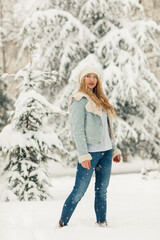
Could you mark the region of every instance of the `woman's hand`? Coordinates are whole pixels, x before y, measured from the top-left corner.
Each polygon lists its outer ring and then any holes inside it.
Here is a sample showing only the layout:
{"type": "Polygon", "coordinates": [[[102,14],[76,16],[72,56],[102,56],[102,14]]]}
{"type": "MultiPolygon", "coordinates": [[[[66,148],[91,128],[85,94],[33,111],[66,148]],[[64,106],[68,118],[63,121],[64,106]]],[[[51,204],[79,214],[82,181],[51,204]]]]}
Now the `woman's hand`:
{"type": "Polygon", "coordinates": [[[120,162],[121,161],[121,157],[119,153],[118,155],[113,158],[113,161],[116,162],[120,162]]]}
{"type": "Polygon", "coordinates": [[[91,168],[91,160],[87,160],[85,161],[84,161],[81,163],[82,167],[89,169],[91,168]]]}

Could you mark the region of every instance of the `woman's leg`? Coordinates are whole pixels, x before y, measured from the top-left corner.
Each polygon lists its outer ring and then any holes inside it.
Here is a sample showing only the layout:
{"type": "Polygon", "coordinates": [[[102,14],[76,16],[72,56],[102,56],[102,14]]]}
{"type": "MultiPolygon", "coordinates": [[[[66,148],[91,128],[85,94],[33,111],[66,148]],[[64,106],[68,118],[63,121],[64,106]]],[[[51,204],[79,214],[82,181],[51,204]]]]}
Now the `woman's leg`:
{"type": "Polygon", "coordinates": [[[112,149],[107,151],[101,152],[101,157],[95,169],[95,206],[94,204],[96,216],[97,222],[104,222],[106,221],[107,203],[107,188],[109,184],[110,177],[112,164],[112,149]]]}
{"type": "Polygon", "coordinates": [[[68,221],[69,223],[70,218],[74,211],[78,203],[81,199],[86,191],[90,182],[93,172],[98,161],[97,157],[92,156],[93,158],[91,161],[91,168],[89,169],[83,168],[81,164],[79,162],[77,165],[77,170],[75,184],[72,191],[66,200],[63,206],[62,212],[60,220],[60,225],[63,226],[67,225],[68,221]]]}

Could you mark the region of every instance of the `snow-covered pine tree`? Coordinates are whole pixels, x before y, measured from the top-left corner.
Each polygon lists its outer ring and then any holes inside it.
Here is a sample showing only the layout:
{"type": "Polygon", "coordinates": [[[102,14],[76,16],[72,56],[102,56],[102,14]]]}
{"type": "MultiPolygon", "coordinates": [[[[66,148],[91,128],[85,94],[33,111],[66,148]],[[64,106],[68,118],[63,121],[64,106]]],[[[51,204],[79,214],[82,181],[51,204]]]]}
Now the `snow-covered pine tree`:
{"type": "MultiPolygon", "coordinates": [[[[144,157],[153,158],[159,161],[160,120],[160,116],[158,111],[159,93],[159,84],[153,73],[150,70],[148,59],[148,53],[153,53],[160,50],[155,38],[159,36],[160,28],[154,21],[144,20],[144,13],[142,5],[136,0],[87,0],[82,2],[81,6],[72,13],[72,6],[65,8],[65,4],[60,0],[53,9],[35,12],[30,19],[26,19],[21,32],[23,42],[22,49],[28,48],[33,40],[39,44],[38,52],[40,61],[36,62],[39,66],[50,71],[54,69],[58,73],[57,83],[53,86],[57,89],[52,98],[56,103],[60,99],[59,106],[66,110],[71,92],[70,89],[71,84],[76,85],[76,79],[71,77],[83,60],[89,60],[92,52],[93,60],[97,58],[103,68],[104,78],[103,85],[106,93],[111,102],[115,107],[119,117],[117,128],[117,137],[119,145],[123,153],[123,159],[126,160],[131,156],[138,154],[144,157]],[[71,78],[75,83],[69,83],[71,78]]],[[[73,6],[77,6],[77,0],[72,0],[73,6]]],[[[65,120],[64,124],[68,130],[68,121],[65,120]]],[[[53,89],[51,94],[53,96],[53,89]]]]}
{"type": "Polygon", "coordinates": [[[32,18],[26,19],[26,20],[21,31],[21,35],[23,43],[22,46],[21,56],[24,51],[22,50],[30,47],[31,42],[36,42],[39,46],[38,51],[39,59],[36,67],[40,69],[44,69],[46,71],[50,71],[54,70],[58,72],[57,81],[50,90],[52,94],[50,94],[52,101],[55,99],[56,95],[60,89],[68,83],[68,80],[72,70],[82,59],[86,57],[91,50],[93,46],[93,42],[95,41],[95,37],[93,33],[87,28],[76,18],[72,15],[69,12],[57,9],[51,9],[44,11],[38,11],[33,14],[32,18]]]}
{"type": "MultiPolygon", "coordinates": [[[[147,58],[149,54],[156,55],[156,52],[160,50],[155,37],[160,37],[160,27],[153,20],[145,21],[139,18],[135,14],[135,10],[137,6],[133,7],[133,2],[130,1],[130,5],[122,5],[125,7],[119,9],[118,18],[119,16],[118,27],[112,26],[109,32],[96,44],[95,51],[97,55],[101,60],[104,69],[105,83],[104,87],[110,100],[116,109],[119,116],[120,116],[117,127],[117,135],[119,146],[123,151],[123,160],[128,160],[126,159],[137,154],[144,158],[152,158],[158,161],[160,160],[160,114],[159,110],[160,92],[160,84],[149,68],[149,62],[147,58]]],[[[117,7],[117,1],[114,1],[116,5],[112,4],[112,8],[116,11],[117,7]]]]}
{"type": "Polygon", "coordinates": [[[66,153],[61,142],[50,126],[49,128],[48,121],[50,115],[60,114],[59,110],[51,104],[42,96],[36,91],[36,87],[41,79],[43,82],[44,73],[39,71],[34,70],[30,67],[27,69],[21,69],[15,76],[15,80],[21,77],[22,81],[20,85],[20,93],[15,105],[15,111],[11,118],[11,123],[4,128],[0,134],[0,146],[3,157],[5,157],[4,162],[4,169],[3,171],[7,180],[7,190],[3,192],[3,196],[0,197],[5,201],[20,200],[30,201],[33,200],[45,200],[51,197],[49,189],[52,183],[48,174],[47,165],[48,160],[51,160],[60,162],[59,153],[62,152],[66,153]]]}

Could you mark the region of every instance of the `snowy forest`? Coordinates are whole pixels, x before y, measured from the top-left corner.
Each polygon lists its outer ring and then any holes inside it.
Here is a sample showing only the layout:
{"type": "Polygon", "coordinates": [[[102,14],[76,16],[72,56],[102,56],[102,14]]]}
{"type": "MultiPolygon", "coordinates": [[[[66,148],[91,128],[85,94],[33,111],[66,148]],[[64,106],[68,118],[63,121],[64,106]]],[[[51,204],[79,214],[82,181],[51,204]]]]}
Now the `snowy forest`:
{"type": "MultiPolygon", "coordinates": [[[[78,79],[78,73],[82,66],[89,63],[101,66],[103,73],[102,84],[104,92],[116,111],[118,117],[114,124],[117,145],[121,152],[121,163],[113,165],[113,187],[112,205],[116,204],[116,183],[126,184],[126,188],[123,193],[130,192],[132,187],[127,186],[126,181],[133,186],[135,180],[140,189],[133,188],[135,196],[142,190],[147,192],[147,186],[152,189],[152,200],[156,195],[155,212],[158,212],[160,196],[155,190],[159,188],[160,170],[160,37],[160,17],[159,22],[147,16],[142,0],[54,0],[0,0],[0,141],[0,201],[5,203],[51,200],[45,206],[35,205],[28,205],[21,207],[17,216],[13,206],[9,205],[9,210],[3,205],[1,229],[3,240],[9,240],[12,235],[18,240],[25,236],[27,240],[51,239],[52,233],[49,229],[51,218],[56,225],[56,219],[52,219],[49,209],[53,200],[55,205],[51,209],[59,216],[58,203],[62,206],[64,199],[70,191],[78,159],[75,143],[71,137],[71,130],[69,120],[69,111],[68,107],[71,95],[79,89],[78,79]],[[40,207],[49,214],[43,233],[41,230],[40,215],[36,215],[35,219],[30,220],[35,208],[38,213],[40,207]],[[154,62],[159,75],[151,68],[154,62]],[[36,225],[37,233],[31,227],[32,223],[36,225]],[[8,225],[11,233],[6,235],[8,225]],[[19,234],[17,238],[14,227],[19,234]],[[135,173],[135,179],[130,173],[135,173]],[[6,216],[10,216],[9,221],[6,216]]],[[[145,239],[157,240],[158,228],[154,228],[155,233],[153,237],[153,224],[145,239]]],[[[77,229],[73,220],[73,235],[66,231],[66,238],[77,238],[76,231],[80,231],[81,225],[77,229]]],[[[158,9],[160,16],[160,1],[154,0],[148,0],[153,7],[158,9]]],[[[81,207],[85,214],[85,204],[90,208],[87,197],[81,207]]],[[[60,233],[54,232],[57,239],[64,239],[60,233]]],[[[151,210],[143,218],[150,218],[151,210]]],[[[110,231],[111,239],[115,239],[119,234],[113,236],[110,231]]],[[[143,239],[137,237],[133,233],[133,239],[143,239]]],[[[78,211],[74,219],[78,221],[78,211]]],[[[138,200],[143,201],[141,193],[138,200]]],[[[157,214],[157,226],[160,219],[157,214]]],[[[104,231],[100,237],[106,237],[104,231]]],[[[114,217],[111,223],[116,224],[114,217]]],[[[141,219],[136,222],[141,225],[141,219]]],[[[126,195],[128,202],[130,195],[126,195]]],[[[92,215],[89,220],[91,224],[92,215]]],[[[138,208],[138,201],[135,206],[138,208]]],[[[126,218],[130,217],[129,212],[126,218]]],[[[129,239],[127,236],[122,239],[129,239]]],[[[134,216],[134,221],[138,220],[134,216]]],[[[139,231],[137,226],[134,227],[139,231]]]]}

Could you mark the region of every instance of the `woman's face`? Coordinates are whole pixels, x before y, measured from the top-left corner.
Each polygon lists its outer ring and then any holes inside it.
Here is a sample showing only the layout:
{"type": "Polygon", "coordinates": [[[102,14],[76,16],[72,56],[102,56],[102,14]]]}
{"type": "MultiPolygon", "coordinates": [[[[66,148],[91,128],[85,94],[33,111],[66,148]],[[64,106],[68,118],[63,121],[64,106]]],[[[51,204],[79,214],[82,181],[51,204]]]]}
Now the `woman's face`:
{"type": "Polygon", "coordinates": [[[94,73],[90,73],[86,74],[84,79],[85,83],[86,84],[88,88],[93,89],[96,85],[98,81],[98,78],[96,74],[94,73]]]}

